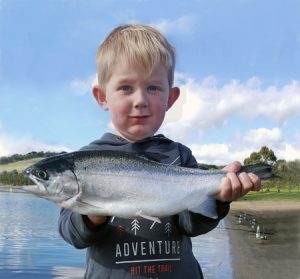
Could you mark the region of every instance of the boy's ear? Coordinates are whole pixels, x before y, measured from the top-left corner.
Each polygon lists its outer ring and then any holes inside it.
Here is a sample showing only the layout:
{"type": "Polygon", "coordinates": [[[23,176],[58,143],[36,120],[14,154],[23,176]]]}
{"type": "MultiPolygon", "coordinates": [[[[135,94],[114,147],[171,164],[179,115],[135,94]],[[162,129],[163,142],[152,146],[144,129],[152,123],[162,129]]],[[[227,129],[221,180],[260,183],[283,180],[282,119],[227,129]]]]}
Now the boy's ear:
{"type": "Polygon", "coordinates": [[[171,87],[169,94],[168,105],[167,110],[169,110],[178,98],[180,95],[180,89],[177,87],[173,87],[172,89],[171,87]]]}
{"type": "Polygon", "coordinates": [[[108,110],[108,104],[107,106],[106,96],[105,92],[101,89],[99,85],[95,85],[94,87],[93,85],[92,91],[95,98],[99,104],[104,110],[108,110]]]}

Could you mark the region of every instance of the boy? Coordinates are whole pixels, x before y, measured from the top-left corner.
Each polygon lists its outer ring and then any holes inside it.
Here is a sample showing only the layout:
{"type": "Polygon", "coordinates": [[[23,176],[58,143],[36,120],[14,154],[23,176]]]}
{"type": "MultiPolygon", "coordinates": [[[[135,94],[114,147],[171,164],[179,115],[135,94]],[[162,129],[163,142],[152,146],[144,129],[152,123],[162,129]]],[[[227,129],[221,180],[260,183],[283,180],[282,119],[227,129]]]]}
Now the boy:
{"type": "MultiPolygon", "coordinates": [[[[162,135],[154,135],[161,125],[166,112],[175,102],[179,96],[180,92],[179,88],[173,86],[175,59],[174,49],[158,31],[149,26],[137,25],[128,25],[118,27],[111,32],[99,48],[97,55],[97,62],[99,86],[93,87],[93,94],[100,106],[110,112],[115,134],[107,133],[100,139],[83,148],[95,150],[116,150],[137,153],[160,153],[164,155],[160,162],[167,164],[173,164],[185,167],[197,168],[197,163],[190,150],[182,144],[174,142],[162,135]]],[[[237,162],[227,166],[228,175],[222,182],[222,189],[216,197],[217,219],[213,219],[187,211],[161,219],[161,225],[144,219],[135,220],[118,218],[113,216],[84,216],[62,208],[59,223],[59,229],[63,238],[77,248],[87,248],[87,265],[85,278],[175,278],[203,278],[200,267],[192,252],[192,247],[190,237],[205,233],[215,228],[220,220],[226,216],[229,210],[229,202],[245,194],[250,190],[258,190],[260,186],[260,181],[255,175],[242,173],[238,178],[235,173],[241,167],[237,162]]]]}

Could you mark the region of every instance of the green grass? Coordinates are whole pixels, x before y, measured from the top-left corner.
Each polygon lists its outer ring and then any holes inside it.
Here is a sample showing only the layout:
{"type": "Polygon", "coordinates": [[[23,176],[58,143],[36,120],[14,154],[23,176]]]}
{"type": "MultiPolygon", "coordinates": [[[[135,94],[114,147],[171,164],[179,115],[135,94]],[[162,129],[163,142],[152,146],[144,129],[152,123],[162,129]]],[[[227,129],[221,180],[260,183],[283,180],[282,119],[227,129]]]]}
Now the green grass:
{"type": "Polygon", "coordinates": [[[292,193],[287,190],[289,189],[281,189],[281,192],[278,193],[277,190],[271,189],[270,192],[250,192],[245,196],[240,199],[240,201],[245,200],[250,201],[269,200],[289,200],[300,201],[300,192],[298,192],[298,189],[293,189],[292,193]]]}
{"type": "Polygon", "coordinates": [[[44,158],[33,158],[35,159],[24,160],[12,163],[0,165],[0,172],[7,171],[17,170],[18,172],[22,172],[25,168],[39,161],[44,158]]]}

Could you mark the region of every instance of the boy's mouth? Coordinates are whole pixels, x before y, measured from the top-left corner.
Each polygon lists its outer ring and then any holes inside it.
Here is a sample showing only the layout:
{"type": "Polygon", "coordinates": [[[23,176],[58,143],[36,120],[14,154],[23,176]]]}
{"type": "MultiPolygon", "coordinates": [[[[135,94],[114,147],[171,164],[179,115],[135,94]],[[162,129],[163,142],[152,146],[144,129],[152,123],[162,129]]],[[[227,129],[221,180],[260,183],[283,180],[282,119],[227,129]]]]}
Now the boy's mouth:
{"type": "Polygon", "coordinates": [[[151,115],[131,115],[128,117],[136,119],[141,119],[149,117],[151,115]]]}
{"type": "Polygon", "coordinates": [[[142,123],[146,120],[147,120],[148,117],[150,117],[150,115],[135,115],[133,116],[129,116],[132,121],[137,124],[142,123]]]}

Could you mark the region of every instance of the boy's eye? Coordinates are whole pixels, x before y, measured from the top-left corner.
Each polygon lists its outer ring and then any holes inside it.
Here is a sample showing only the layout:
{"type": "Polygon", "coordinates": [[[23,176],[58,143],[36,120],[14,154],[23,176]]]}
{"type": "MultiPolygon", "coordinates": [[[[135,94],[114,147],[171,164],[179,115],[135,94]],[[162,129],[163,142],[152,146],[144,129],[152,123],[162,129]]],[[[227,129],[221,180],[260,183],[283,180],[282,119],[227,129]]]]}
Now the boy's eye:
{"type": "Polygon", "coordinates": [[[126,93],[131,91],[131,86],[127,85],[124,85],[119,88],[119,89],[124,92],[126,92],[126,93]]]}
{"type": "Polygon", "coordinates": [[[158,87],[154,85],[150,85],[150,87],[149,85],[147,89],[149,90],[147,91],[157,91],[158,89],[158,87]]]}

